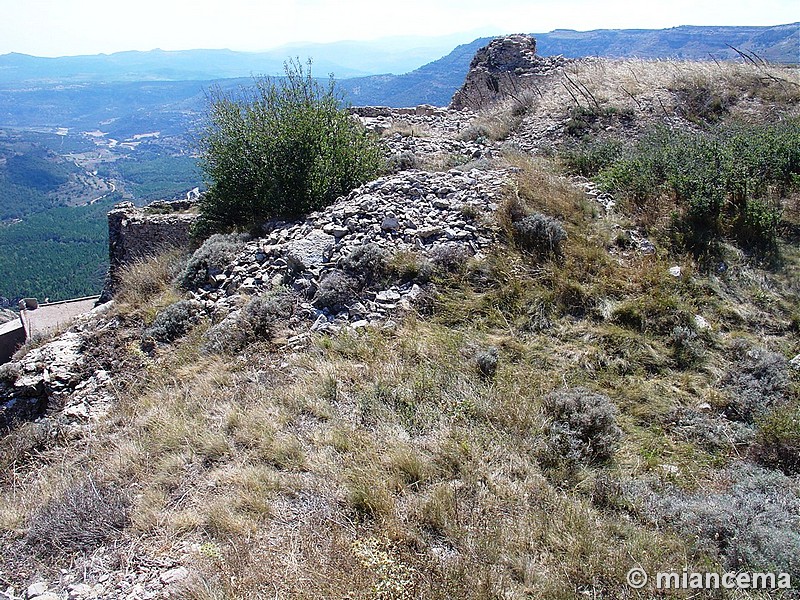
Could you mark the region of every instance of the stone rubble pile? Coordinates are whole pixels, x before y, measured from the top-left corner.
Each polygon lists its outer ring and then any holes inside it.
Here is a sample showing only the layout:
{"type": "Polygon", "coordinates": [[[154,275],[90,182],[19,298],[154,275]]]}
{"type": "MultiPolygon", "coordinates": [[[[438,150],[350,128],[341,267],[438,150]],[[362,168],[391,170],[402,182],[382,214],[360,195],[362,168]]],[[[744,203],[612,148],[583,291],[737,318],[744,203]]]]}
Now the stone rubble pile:
{"type": "Polygon", "coordinates": [[[210,313],[219,314],[231,309],[230,298],[237,295],[256,295],[279,286],[289,286],[307,301],[301,306],[314,324],[312,330],[335,328],[347,324],[358,327],[386,319],[393,311],[410,307],[422,292],[419,285],[408,283],[384,289],[366,289],[359,300],[337,314],[315,308],[310,303],[325,276],[339,267],[340,261],[362,245],[373,244],[391,255],[409,251],[421,258],[431,258],[441,252],[458,251],[468,255],[478,254],[496,241],[496,226],[490,214],[499,206],[504,185],[508,182],[508,170],[468,171],[451,170],[447,172],[406,171],[367,183],[323,211],[312,213],[302,222],[277,226],[266,236],[247,243],[243,252],[221,273],[212,277],[196,295],[210,313]]]}
{"type": "Polygon", "coordinates": [[[497,145],[487,141],[462,140],[460,136],[478,115],[468,110],[458,111],[439,109],[418,112],[408,109],[397,109],[385,107],[360,107],[352,110],[356,114],[367,129],[383,136],[381,141],[390,159],[414,154],[417,161],[423,162],[432,157],[451,156],[463,162],[484,158],[491,158],[498,155],[497,145]]]}
{"type": "Polygon", "coordinates": [[[53,340],[28,352],[19,360],[4,365],[4,370],[12,375],[0,382],[0,431],[10,428],[16,423],[34,419],[49,410],[58,409],[63,434],[78,436],[85,426],[107,414],[113,399],[111,388],[112,384],[110,376],[106,371],[86,364],[87,357],[83,351],[85,344],[83,334],[84,328],[93,317],[106,309],[101,307],[79,318],[71,329],[53,340]]]}
{"type": "MultiPolygon", "coordinates": [[[[177,560],[165,557],[156,559],[148,557],[146,551],[126,557],[125,569],[114,568],[109,565],[119,563],[119,558],[112,548],[101,547],[88,556],[81,558],[73,569],[62,569],[58,580],[53,581],[41,579],[30,584],[25,589],[17,590],[11,587],[0,591],[0,600],[87,600],[102,599],[135,600],[151,600],[180,597],[183,588],[190,579],[191,572],[177,560]]],[[[197,554],[196,549],[185,548],[181,553],[184,561],[190,560],[190,554],[197,554]]]]}

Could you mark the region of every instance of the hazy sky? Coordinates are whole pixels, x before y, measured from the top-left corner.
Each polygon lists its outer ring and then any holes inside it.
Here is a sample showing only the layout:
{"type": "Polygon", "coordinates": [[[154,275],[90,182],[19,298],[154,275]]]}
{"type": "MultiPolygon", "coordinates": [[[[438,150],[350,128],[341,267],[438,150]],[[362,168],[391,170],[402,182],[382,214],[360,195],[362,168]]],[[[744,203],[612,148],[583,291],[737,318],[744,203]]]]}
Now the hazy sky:
{"type": "Polygon", "coordinates": [[[556,28],[584,30],[603,28],[663,28],[681,25],[776,25],[800,20],[798,0],[673,0],[669,1],[593,0],[371,0],[115,0],[0,0],[0,53],[15,52],[44,56],[107,53],[124,50],[227,48],[238,50],[262,50],[293,42],[320,42],[373,39],[401,35],[435,36],[463,32],[476,33],[464,37],[465,42],[481,35],[517,32],[546,32],[556,28]]]}

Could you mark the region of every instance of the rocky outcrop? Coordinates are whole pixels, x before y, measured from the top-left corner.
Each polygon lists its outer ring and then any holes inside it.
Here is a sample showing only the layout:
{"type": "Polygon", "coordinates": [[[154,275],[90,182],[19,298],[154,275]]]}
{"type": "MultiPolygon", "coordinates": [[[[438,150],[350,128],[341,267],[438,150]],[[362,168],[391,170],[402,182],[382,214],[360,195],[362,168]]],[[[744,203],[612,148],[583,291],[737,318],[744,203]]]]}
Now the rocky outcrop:
{"type": "Polygon", "coordinates": [[[520,95],[524,90],[533,86],[544,78],[561,73],[568,60],[560,56],[554,57],[541,57],[536,54],[536,41],[531,35],[516,34],[496,38],[477,52],[472,61],[464,84],[454,95],[450,107],[456,110],[471,109],[476,110],[488,107],[502,100],[520,95]]]}
{"type": "Polygon", "coordinates": [[[192,211],[196,202],[188,200],[154,202],[143,208],[137,208],[130,202],[118,203],[108,214],[109,240],[109,272],[100,302],[110,299],[118,282],[119,272],[122,267],[136,260],[157,254],[173,248],[189,249],[190,245],[190,230],[198,215],[192,211]]]}

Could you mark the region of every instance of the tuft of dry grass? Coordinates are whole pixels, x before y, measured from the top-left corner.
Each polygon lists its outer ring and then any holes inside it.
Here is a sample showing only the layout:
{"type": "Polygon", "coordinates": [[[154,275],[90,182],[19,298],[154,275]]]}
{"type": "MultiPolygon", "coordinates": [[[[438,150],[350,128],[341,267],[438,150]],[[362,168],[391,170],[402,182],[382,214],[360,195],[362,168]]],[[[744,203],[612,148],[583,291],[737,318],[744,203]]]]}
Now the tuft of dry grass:
{"type": "Polygon", "coordinates": [[[141,259],[124,266],[119,272],[119,281],[114,296],[116,301],[132,307],[142,308],[148,306],[165,294],[169,294],[177,300],[176,293],[171,290],[171,286],[182,267],[182,254],[174,251],[141,259]]]}

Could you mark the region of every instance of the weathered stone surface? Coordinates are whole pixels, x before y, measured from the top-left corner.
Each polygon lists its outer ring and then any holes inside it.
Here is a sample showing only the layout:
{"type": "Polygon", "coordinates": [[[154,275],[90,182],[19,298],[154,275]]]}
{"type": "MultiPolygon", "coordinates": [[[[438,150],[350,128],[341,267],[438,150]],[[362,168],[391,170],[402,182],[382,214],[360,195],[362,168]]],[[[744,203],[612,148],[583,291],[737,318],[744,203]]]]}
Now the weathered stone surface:
{"type": "Polygon", "coordinates": [[[160,578],[161,582],[167,585],[181,581],[185,579],[189,576],[189,572],[186,568],[181,566],[169,570],[161,574],[160,578]]]}
{"type": "Polygon", "coordinates": [[[470,109],[475,110],[487,107],[500,101],[518,95],[521,91],[544,78],[563,72],[563,68],[569,61],[560,56],[544,58],[536,55],[536,43],[534,37],[523,34],[515,34],[496,38],[477,52],[472,61],[464,84],[454,95],[450,108],[457,110],[470,109]]]}
{"type": "Polygon", "coordinates": [[[336,242],[336,238],[319,229],[314,229],[308,235],[292,241],[286,245],[284,256],[288,263],[289,268],[300,271],[304,271],[327,262],[336,242]]]}
{"type": "Polygon", "coordinates": [[[37,597],[43,594],[48,590],[48,586],[47,582],[41,581],[32,584],[28,586],[26,594],[28,598],[32,598],[37,597]]]}
{"type": "Polygon", "coordinates": [[[113,383],[108,372],[87,367],[86,356],[83,352],[85,342],[83,330],[87,323],[105,312],[105,307],[100,307],[86,315],[82,315],[71,329],[49,342],[31,350],[17,361],[9,363],[3,367],[6,372],[15,374],[0,381],[0,432],[14,426],[23,421],[34,420],[42,416],[50,409],[58,408],[67,419],[67,425],[78,429],[88,420],[101,418],[108,412],[113,398],[112,393],[113,383]]]}

